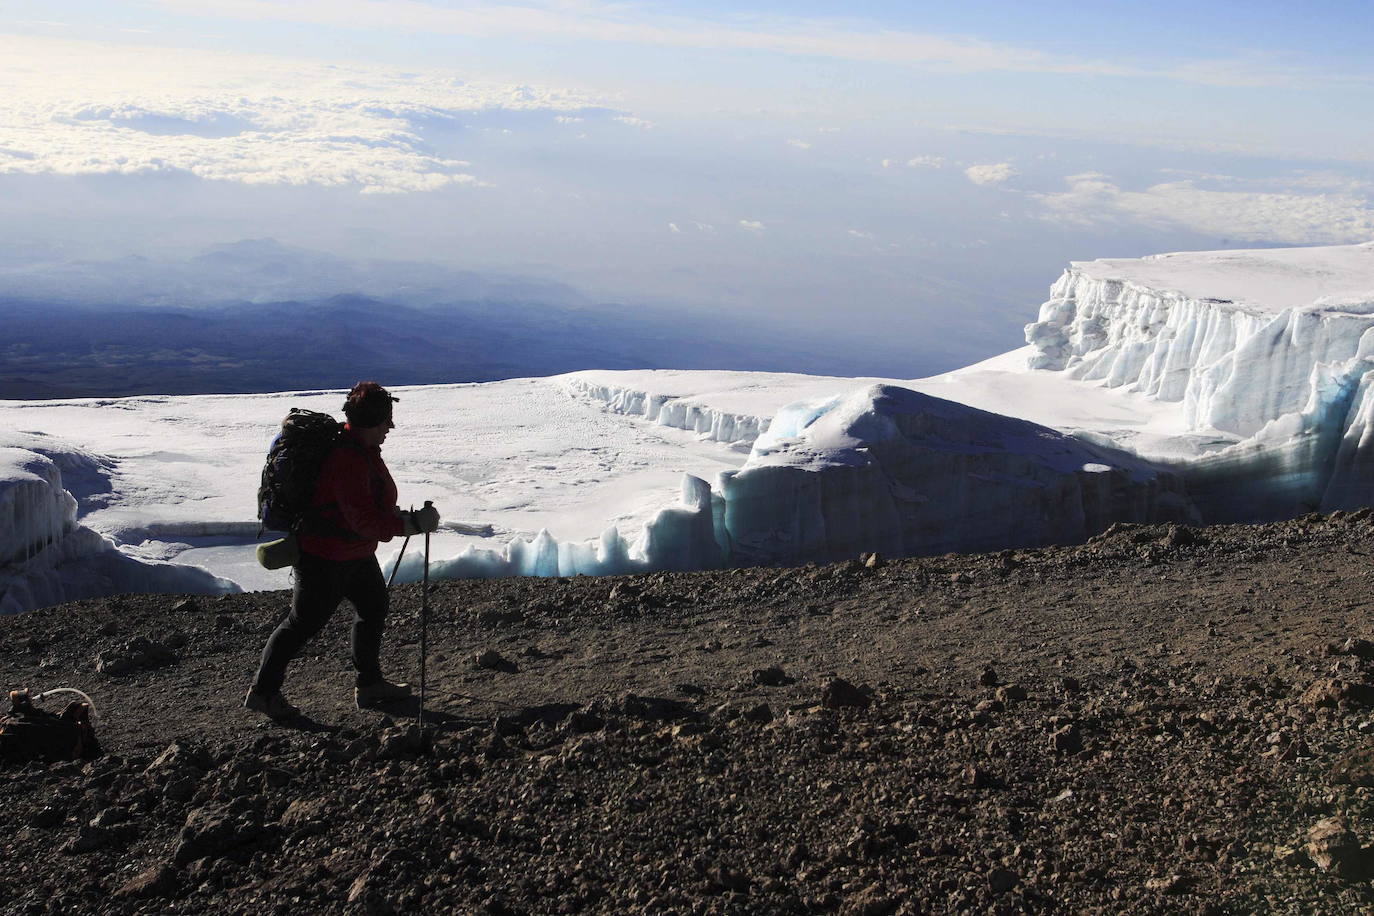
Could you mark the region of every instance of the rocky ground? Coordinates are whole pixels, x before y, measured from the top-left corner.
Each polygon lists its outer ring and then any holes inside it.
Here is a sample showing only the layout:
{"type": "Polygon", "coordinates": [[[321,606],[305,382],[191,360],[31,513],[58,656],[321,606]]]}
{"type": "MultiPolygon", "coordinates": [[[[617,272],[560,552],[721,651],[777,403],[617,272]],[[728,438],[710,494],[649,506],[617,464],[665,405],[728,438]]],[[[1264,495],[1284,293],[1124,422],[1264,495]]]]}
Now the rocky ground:
{"type": "MultiPolygon", "coordinates": [[[[306,716],[279,726],[239,708],[258,651],[288,601],[284,592],[197,600],[132,595],[0,618],[0,687],[81,687],[97,701],[102,760],[0,769],[0,911],[7,913],[661,913],[1374,912],[1374,652],[1374,521],[1366,511],[1271,525],[1210,528],[1120,527],[1080,547],[826,566],[589,579],[440,582],[431,589],[429,740],[414,727],[414,707],[379,713],[353,709],[343,611],[291,670],[287,693],[306,716]]],[[[418,586],[397,587],[386,654],[391,675],[412,677],[418,666],[418,586]]]]}

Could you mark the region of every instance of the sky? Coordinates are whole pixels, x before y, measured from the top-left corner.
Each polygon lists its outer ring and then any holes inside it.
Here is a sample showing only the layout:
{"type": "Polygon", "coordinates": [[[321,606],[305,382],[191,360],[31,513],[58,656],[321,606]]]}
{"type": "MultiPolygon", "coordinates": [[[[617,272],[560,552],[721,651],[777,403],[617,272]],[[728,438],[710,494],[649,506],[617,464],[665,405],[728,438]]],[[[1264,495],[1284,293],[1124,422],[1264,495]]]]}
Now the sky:
{"type": "MultiPolygon", "coordinates": [[[[1374,7],[1366,3],[999,2],[653,3],[560,0],[483,4],[404,0],[7,0],[0,16],[0,293],[61,297],[66,277],[112,301],[166,301],[159,268],[249,238],[368,263],[402,262],[565,285],[599,301],[677,309],[690,322],[725,313],[832,334],[838,348],[911,349],[913,377],[1011,348],[1068,261],[1195,249],[1357,243],[1374,237],[1374,66],[1366,50],[1374,31],[1374,7]]],[[[204,299],[254,295],[253,289],[206,289],[204,299]]],[[[312,275],[321,295],[345,292],[312,275]]]]}

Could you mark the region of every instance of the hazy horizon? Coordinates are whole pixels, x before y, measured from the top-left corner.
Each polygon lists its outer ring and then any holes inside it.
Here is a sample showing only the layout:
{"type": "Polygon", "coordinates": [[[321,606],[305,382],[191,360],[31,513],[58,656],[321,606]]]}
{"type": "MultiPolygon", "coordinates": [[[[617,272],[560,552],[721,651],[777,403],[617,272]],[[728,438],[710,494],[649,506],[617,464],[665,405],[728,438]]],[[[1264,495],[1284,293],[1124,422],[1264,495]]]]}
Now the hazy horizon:
{"type": "Polygon", "coordinates": [[[0,106],[0,296],[176,305],[236,298],[269,302],[284,290],[308,289],[315,298],[360,292],[409,304],[448,284],[545,304],[610,303],[679,315],[702,335],[719,315],[833,339],[836,350],[912,351],[914,376],[1011,349],[1066,262],[1179,250],[1361,242],[1374,238],[1374,141],[1365,128],[1374,112],[1374,71],[1358,45],[1374,15],[1359,4],[1324,4],[1320,16],[1274,4],[1156,5],[1142,12],[984,2],[960,5],[860,3],[835,16],[826,5],[608,4],[567,0],[519,5],[359,0],[159,0],[66,4],[62,9],[20,0],[0,33],[0,68],[9,89],[0,106]],[[196,268],[207,254],[266,238],[295,253],[274,272],[260,260],[238,274],[219,263],[198,289],[196,268]]]}

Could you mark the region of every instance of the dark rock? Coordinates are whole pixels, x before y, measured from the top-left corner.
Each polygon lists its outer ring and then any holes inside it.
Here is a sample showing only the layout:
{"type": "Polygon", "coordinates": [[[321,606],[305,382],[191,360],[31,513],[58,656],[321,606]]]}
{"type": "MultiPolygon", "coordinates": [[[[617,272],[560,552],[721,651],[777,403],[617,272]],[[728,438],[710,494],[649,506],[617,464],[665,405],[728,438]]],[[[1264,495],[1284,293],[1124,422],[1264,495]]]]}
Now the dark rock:
{"type": "Polygon", "coordinates": [[[990,776],[987,771],[973,764],[969,764],[962,770],[961,779],[963,784],[971,788],[983,788],[990,785],[992,781],[990,776]]]}
{"type": "Polygon", "coordinates": [[[96,671],[109,676],[120,676],[139,670],[164,666],[173,663],[177,660],[175,653],[162,644],[151,640],[143,636],[137,636],[120,645],[104,650],[96,656],[96,671]]]}
{"type": "Polygon", "coordinates": [[[1324,678],[1314,681],[1300,696],[1299,703],[1312,708],[1329,707],[1341,707],[1350,705],[1369,706],[1374,705],[1374,686],[1361,683],[1353,683],[1335,678],[1324,678]]]}
{"type": "Polygon", "coordinates": [[[762,686],[782,686],[793,683],[793,679],[788,676],[783,669],[777,666],[771,666],[766,668],[754,669],[751,674],[751,679],[754,684],[762,686]]]}
{"type": "Polygon", "coordinates": [[[832,678],[823,687],[821,699],[821,705],[830,709],[835,709],[847,707],[866,709],[871,705],[871,697],[864,689],[839,678],[832,678]]]}
{"type": "Polygon", "coordinates": [[[291,802],[279,820],[282,827],[291,831],[312,830],[323,826],[329,815],[329,801],[323,797],[312,799],[298,799],[291,802]]]}
{"type": "Polygon", "coordinates": [[[981,686],[997,686],[999,683],[999,677],[994,668],[988,666],[983,669],[978,678],[978,684],[981,686]]]}
{"type": "Polygon", "coordinates": [[[987,876],[988,889],[995,895],[1002,895],[1014,889],[1021,879],[1016,872],[1000,867],[991,870],[987,876]]]}
{"type": "Polygon", "coordinates": [[[766,703],[761,703],[750,708],[743,713],[744,718],[749,721],[758,724],[766,724],[773,721],[774,715],[771,707],[766,703]]]}
{"type": "Polygon", "coordinates": [[[105,828],[83,823],[78,829],[78,833],[62,847],[62,851],[73,854],[82,854],[94,851],[109,845],[111,838],[110,831],[105,828]]]}
{"type": "Polygon", "coordinates": [[[1374,787],[1374,745],[1372,745],[1350,751],[1337,759],[1331,768],[1332,782],[1360,787],[1374,787]]]}
{"type": "Polygon", "coordinates": [[[748,892],[752,884],[748,876],[724,866],[718,866],[709,870],[707,877],[717,892],[728,891],[743,894],[748,892]]]}
{"type": "Polygon", "coordinates": [[[1049,744],[1052,751],[1060,754],[1073,755],[1082,751],[1083,745],[1081,733],[1075,724],[1069,723],[1053,731],[1049,737],[1049,744]]]}
{"type": "Polygon", "coordinates": [[[568,730],[576,734],[585,734],[598,731],[605,726],[605,719],[597,714],[580,710],[571,713],[565,721],[568,730]]]}
{"type": "Polygon", "coordinates": [[[171,779],[166,783],[163,792],[164,798],[177,803],[182,803],[190,800],[195,794],[200,782],[199,777],[187,775],[171,779]]]}
{"type": "Polygon", "coordinates": [[[171,610],[175,613],[198,613],[201,609],[200,604],[193,598],[188,598],[174,604],[171,610]]]}
{"type": "Polygon", "coordinates": [[[386,881],[369,870],[362,873],[354,881],[350,887],[347,898],[348,902],[361,910],[365,916],[389,916],[397,911],[386,893],[386,881]]]}
{"type": "Polygon", "coordinates": [[[1374,659],[1374,642],[1365,639],[1352,637],[1337,645],[1333,654],[1348,655],[1367,660],[1374,659]]]}
{"type": "Polygon", "coordinates": [[[1028,693],[1026,689],[1018,685],[1006,685],[999,688],[996,693],[996,699],[1004,703],[1019,702],[1028,699],[1028,693]]]}
{"type": "Polygon", "coordinates": [[[484,628],[505,628],[519,625],[525,622],[524,613],[515,609],[509,609],[498,606],[487,606],[477,612],[477,623],[484,628]]]}
{"type": "Polygon", "coordinates": [[[1340,871],[1349,870],[1361,855],[1361,847],[1357,837],[1339,817],[1331,817],[1318,822],[1307,831],[1303,849],[1314,864],[1320,869],[1340,871]]]}
{"type": "Polygon", "coordinates": [[[90,822],[91,826],[105,828],[111,827],[128,821],[129,813],[126,809],[115,806],[101,810],[90,822]]]}
{"type": "Polygon", "coordinates": [[[416,757],[425,751],[425,734],[416,724],[384,730],[381,734],[377,751],[377,758],[385,760],[394,760],[416,757]]]}
{"type": "Polygon", "coordinates": [[[1078,693],[1081,689],[1081,683],[1077,678],[1070,676],[1065,676],[1060,679],[1060,687],[1066,693],[1078,693]]]}
{"type": "Polygon", "coordinates": [[[200,808],[191,811],[178,838],[178,843],[173,856],[173,863],[178,866],[184,866],[195,860],[207,857],[215,857],[257,839],[262,834],[262,828],[249,811],[233,815],[229,810],[218,808],[200,808]]]}
{"type": "Polygon", "coordinates": [[[62,809],[49,805],[41,808],[30,817],[29,822],[31,826],[41,829],[50,829],[64,823],[66,815],[62,809]]]}
{"type": "Polygon", "coordinates": [[[518,670],[514,664],[505,658],[497,651],[493,649],[489,649],[477,654],[474,658],[474,663],[479,669],[498,671],[506,673],[514,673],[518,670]]]}
{"type": "Polygon", "coordinates": [[[133,898],[137,899],[169,896],[174,893],[177,883],[177,873],[166,864],[158,864],[148,869],[126,882],[113,892],[116,898],[133,898]]]}
{"type": "Polygon", "coordinates": [[[1145,884],[1145,889],[1156,894],[1169,895],[1187,893],[1190,883],[1186,876],[1179,874],[1171,874],[1148,879],[1145,884]]]}

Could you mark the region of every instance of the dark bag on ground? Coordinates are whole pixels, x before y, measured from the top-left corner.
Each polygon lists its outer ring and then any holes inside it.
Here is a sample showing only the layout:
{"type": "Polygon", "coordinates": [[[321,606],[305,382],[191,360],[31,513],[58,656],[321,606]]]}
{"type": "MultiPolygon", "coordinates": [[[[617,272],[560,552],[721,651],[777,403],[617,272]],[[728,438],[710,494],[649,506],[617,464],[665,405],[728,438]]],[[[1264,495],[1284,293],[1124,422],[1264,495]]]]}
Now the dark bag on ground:
{"type": "Polygon", "coordinates": [[[293,407],[283,421],[281,431],[270,447],[263,470],[258,495],[259,518],[265,531],[296,532],[311,507],[316,485],[327,457],[338,442],[343,426],[328,414],[293,407]]]}
{"type": "Polygon", "coordinates": [[[16,690],[9,693],[11,708],[9,713],[0,718],[0,763],[94,759],[103,753],[90,721],[90,706],[83,702],[71,702],[59,715],[34,706],[28,690],[16,690]]]}

